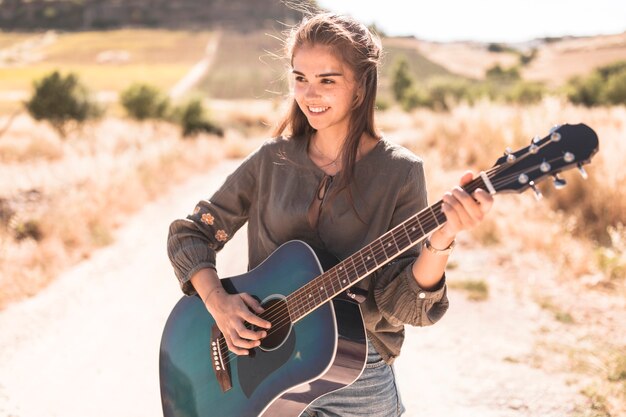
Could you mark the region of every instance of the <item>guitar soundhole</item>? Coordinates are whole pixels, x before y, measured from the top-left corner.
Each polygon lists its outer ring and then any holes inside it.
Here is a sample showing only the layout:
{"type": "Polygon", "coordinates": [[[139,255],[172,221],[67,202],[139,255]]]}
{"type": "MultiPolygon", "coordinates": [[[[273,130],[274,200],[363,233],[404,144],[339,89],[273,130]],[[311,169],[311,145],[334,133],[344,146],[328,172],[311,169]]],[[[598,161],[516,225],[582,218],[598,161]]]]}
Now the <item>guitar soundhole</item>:
{"type": "Polygon", "coordinates": [[[283,296],[273,296],[265,300],[262,304],[265,311],[260,317],[270,322],[272,326],[268,331],[267,337],[262,340],[259,348],[265,351],[271,351],[279,348],[285,341],[291,332],[292,326],[288,312],[287,305],[283,296]]]}

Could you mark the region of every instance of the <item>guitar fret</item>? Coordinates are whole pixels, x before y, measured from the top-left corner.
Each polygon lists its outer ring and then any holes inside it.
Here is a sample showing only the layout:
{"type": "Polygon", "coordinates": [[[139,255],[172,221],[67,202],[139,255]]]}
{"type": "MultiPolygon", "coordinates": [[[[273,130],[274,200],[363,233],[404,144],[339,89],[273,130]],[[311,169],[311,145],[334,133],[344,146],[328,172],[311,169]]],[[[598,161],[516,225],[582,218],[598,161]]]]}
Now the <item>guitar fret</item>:
{"type": "Polygon", "coordinates": [[[342,288],[337,278],[332,276],[332,274],[328,274],[328,276],[332,292],[334,294],[338,293],[342,288]],[[337,283],[338,287],[338,289],[335,288],[335,283],[337,283]]]}
{"type": "Polygon", "coordinates": [[[363,248],[361,252],[364,252],[365,256],[363,257],[363,255],[361,256],[364,258],[364,262],[368,271],[368,272],[376,268],[377,264],[378,265],[376,261],[370,245],[369,245],[364,248],[363,248]]]}
{"type": "Polygon", "coordinates": [[[323,302],[327,297],[328,299],[328,293],[324,284],[323,281],[319,280],[317,282],[316,280],[317,287],[316,285],[317,289],[316,291],[320,298],[319,302],[323,302]],[[325,293],[325,297],[324,295],[325,293]]]}
{"type": "Polygon", "coordinates": [[[354,272],[351,274],[353,275],[355,279],[354,280],[350,280],[351,283],[357,281],[359,277],[359,275],[356,267],[354,263],[354,261],[351,257],[346,259],[346,263],[347,267],[349,265],[354,272]]]}
{"type": "Polygon", "coordinates": [[[439,227],[440,224],[435,213],[434,212],[432,206],[429,206],[430,211],[432,214],[433,218],[439,227]]]}
{"type": "Polygon", "coordinates": [[[337,266],[338,276],[339,277],[340,275],[340,279],[342,284],[342,288],[347,288],[351,283],[349,276],[346,271],[343,262],[337,266]]]}
{"type": "Polygon", "coordinates": [[[400,236],[399,235],[400,230],[399,228],[392,231],[391,236],[392,239],[396,249],[396,254],[400,252],[400,248],[404,245],[398,245],[398,239],[402,237],[400,236]]]}
{"type": "Polygon", "coordinates": [[[403,223],[400,228],[404,233],[401,237],[400,244],[401,247],[408,247],[412,243],[412,239],[409,235],[405,225],[403,223]]]}
{"type": "Polygon", "coordinates": [[[358,277],[362,277],[368,274],[369,271],[361,253],[357,252],[356,254],[351,257],[355,260],[358,277]]]}
{"type": "Polygon", "coordinates": [[[378,265],[384,264],[386,262],[387,258],[382,247],[382,244],[379,239],[375,240],[372,244],[372,253],[377,264],[378,265]]]}
{"type": "MultiPolygon", "coordinates": [[[[389,241],[394,239],[392,234],[385,234],[382,239],[383,243],[383,249],[388,260],[389,259],[391,258],[397,253],[393,252],[392,242],[395,246],[395,242],[393,242],[389,241]]],[[[397,251],[397,247],[396,245],[396,249],[397,251]]]]}
{"type": "Polygon", "coordinates": [[[419,218],[419,212],[417,216],[415,216],[415,220],[420,228],[420,229],[422,232],[422,236],[425,236],[426,234],[422,225],[422,223],[419,218]]]}
{"type": "Polygon", "coordinates": [[[412,242],[413,242],[417,240],[421,237],[419,230],[422,228],[418,229],[417,227],[419,223],[415,217],[412,217],[407,223],[406,227],[408,227],[407,233],[408,233],[412,242]]]}

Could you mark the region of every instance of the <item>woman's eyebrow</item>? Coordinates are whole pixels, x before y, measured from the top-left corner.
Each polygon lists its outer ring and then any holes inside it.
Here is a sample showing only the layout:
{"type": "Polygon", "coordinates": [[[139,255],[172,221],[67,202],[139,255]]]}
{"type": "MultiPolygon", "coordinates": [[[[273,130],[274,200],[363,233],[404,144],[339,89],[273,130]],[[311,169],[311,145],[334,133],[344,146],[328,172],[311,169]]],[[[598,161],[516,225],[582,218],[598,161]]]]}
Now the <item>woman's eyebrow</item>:
{"type": "MultiPolygon", "coordinates": [[[[325,77],[338,76],[343,76],[343,74],[338,72],[331,72],[327,73],[324,73],[316,75],[316,77],[321,78],[325,77]]],[[[305,76],[305,74],[301,72],[294,69],[291,72],[298,75],[305,76]]]]}

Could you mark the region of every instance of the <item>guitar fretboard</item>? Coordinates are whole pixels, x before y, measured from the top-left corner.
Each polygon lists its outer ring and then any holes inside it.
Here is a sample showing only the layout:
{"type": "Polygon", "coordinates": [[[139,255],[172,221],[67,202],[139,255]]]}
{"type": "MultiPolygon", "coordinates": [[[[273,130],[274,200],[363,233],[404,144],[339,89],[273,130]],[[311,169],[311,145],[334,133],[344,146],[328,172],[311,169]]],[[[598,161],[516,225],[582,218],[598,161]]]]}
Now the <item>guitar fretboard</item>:
{"type": "MultiPolygon", "coordinates": [[[[294,323],[328,301],[392,260],[421,241],[432,232],[445,223],[446,217],[442,210],[441,200],[411,217],[344,260],[339,263],[294,292],[287,297],[287,305],[290,317],[294,323]]],[[[469,194],[484,185],[483,178],[478,177],[463,187],[469,194]]]]}

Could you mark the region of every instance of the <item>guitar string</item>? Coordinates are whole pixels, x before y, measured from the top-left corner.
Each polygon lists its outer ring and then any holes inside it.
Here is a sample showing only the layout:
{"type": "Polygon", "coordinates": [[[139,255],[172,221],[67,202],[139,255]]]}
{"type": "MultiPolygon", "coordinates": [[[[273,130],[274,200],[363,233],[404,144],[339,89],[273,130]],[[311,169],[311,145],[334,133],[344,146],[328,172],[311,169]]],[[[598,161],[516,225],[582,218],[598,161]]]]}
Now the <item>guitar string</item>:
{"type": "MultiPolygon", "coordinates": [[[[297,309],[303,308],[303,301],[308,304],[312,301],[322,304],[326,302],[331,298],[340,293],[343,289],[341,285],[339,285],[341,291],[335,291],[333,283],[340,276],[335,267],[331,269],[305,285],[300,290],[296,291],[289,296],[292,300],[291,305],[297,309]],[[326,293],[326,297],[322,296],[318,299],[315,295],[311,301],[312,293],[317,293],[307,287],[317,287],[322,283],[322,288],[326,293]],[[296,293],[303,292],[309,295],[305,300],[298,299],[302,297],[296,293]],[[333,296],[329,297],[328,294],[327,287],[332,289],[333,296]],[[331,283],[327,282],[329,277],[331,283]]],[[[386,234],[373,243],[378,243],[378,245],[369,245],[359,251],[344,261],[351,261],[352,267],[358,276],[364,276],[372,272],[364,262],[362,253],[364,249],[369,249],[374,256],[374,261],[376,262],[376,266],[380,263],[376,261],[378,255],[383,255],[387,258],[387,254],[383,246],[379,240],[385,237],[386,234]],[[357,266],[358,260],[354,259],[358,254],[361,258],[361,261],[365,267],[365,270],[363,274],[359,272],[359,266],[357,266]]],[[[398,251],[394,256],[403,251],[398,248],[398,244],[406,250],[411,245],[419,242],[420,238],[418,237],[415,239],[410,236],[406,230],[405,231],[406,237],[400,235],[399,240],[390,233],[388,237],[392,238],[398,251]],[[406,241],[408,237],[408,242],[406,241]]],[[[270,322],[274,322],[286,318],[290,319],[290,317],[280,317],[280,315],[284,313],[285,308],[282,304],[278,304],[274,310],[276,314],[272,316],[265,316],[264,319],[270,322]]],[[[508,182],[512,177],[516,177],[518,174],[513,174],[496,181],[495,182],[496,185],[502,184],[508,182]]],[[[410,225],[411,221],[415,221],[418,219],[411,218],[402,224],[405,226],[410,225]]],[[[434,226],[430,220],[427,224],[427,228],[434,226]]],[[[277,322],[279,327],[273,327],[279,329],[284,323],[282,322],[277,322]]],[[[289,314],[289,309],[287,305],[287,314],[289,314]]],[[[472,187],[468,187],[468,191],[470,191],[472,187]]],[[[479,184],[471,184],[475,186],[479,184]]],[[[348,278],[347,273],[344,272],[348,278]]],[[[353,283],[348,279],[351,284],[353,283]]],[[[386,262],[388,258],[384,260],[386,262]]]]}
{"type": "MultiPolygon", "coordinates": [[[[268,337],[286,325],[290,325],[292,321],[289,315],[287,307],[287,314],[282,314],[284,315],[278,317],[278,321],[274,323],[271,328],[268,332],[266,337],[268,337]]],[[[238,356],[232,353],[228,349],[226,344],[226,349],[223,348],[219,351],[222,353],[222,357],[227,359],[223,361],[225,365],[229,363],[238,356]]],[[[430,226],[435,226],[440,223],[435,222],[431,222],[430,226]]],[[[329,297],[326,301],[320,303],[318,307],[322,305],[333,297],[329,297]]],[[[413,243],[416,244],[425,237],[423,235],[421,238],[413,243]]],[[[279,311],[278,314],[283,313],[286,308],[282,308],[283,311],[279,311]]],[[[426,228],[430,227],[427,223],[426,228]]],[[[221,348],[222,344],[223,343],[219,343],[221,348]]],[[[219,339],[223,339],[222,335],[219,339]]],[[[381,253],[385,253],[382,250],[381,253]]],[[[324,274],[320,275],[323,276],[324,274]]]]}
{"type": "MultiPolygon", "coordinates": [[[[288,296],[292,301],[290,304],[298,308],[302,306],[296,304],[299,298],[301,302],[304,294],[305,301],[310,300],[313,293],[318,293],[312,289],[322,286],[328,298],[328,288],[333,292],[333,296],[344,290],[343,286],[339,284],[340,291],[336,291],[334,284],[342,273],[349,280],[351,285],[354,280],[350,280],[349,276],[343,268],[349,260],[352,263],[351,267],[359,275],[365,275],[372,272],[381,262],[377,260],[382,258],[382,264],[386,263],[390,257],[394,256],[403,251],[397,246],[404,247],[419,241],[420,236],[410,237],[405,229],[406,238],[405,236],[394,237],[393,230],[386,233],[375,241],[366,246],[332,268],[310,281],[288,296]],[[390,239],[394,241],[397,251],[389,257],[380,240],[390,239]],[[362,252],[368,250],[372,255],[371,259],[376,265],[368,267],[365,262],[362,252]],[[359,273],[362,268],[359,265],[358,257],[363,265],[365,274],[359,273]],[[400,242],[399,238],[405,239],[408,237],[409,242],[400,242]]],[[[267,314],[269,310],[266,310],[263,318],[271,322],[277,316],[271,316],[267,314]]],[[[411,217],[399,226],[413,222],[420,221],[411,217]]],[[[428,222],[423,221],[422,224],[428,224],[427,228],[431,227],[428,222]]],[[[316,295],[312,301],[318,301],[316,295]]],[[[326,298],[322,296],[319,300],[320,301],[326,298]]],[[[280,310],[280,304],[275,307],[280,310]]]]}
{"type": "MultiPolygon", "coordinates": [[[[274,333],[279,329],[286,325],[291,323],[291,319],[288,306],[282,307],[282,304],[275,306],[274,311],[276,315],[272,317],[272,320],[268,320],[271,324],[273,320],[279,319],[276,326],[276,324],[272,326],[273,332],[271,329],[268,333],[266,337],[274,333]],[[284,314],[284,310],[288,311],[284,314]]],[[[413,242],[410,236],[406,232],[405,234],[408,239],[406,247],[402,240],[401,242],[400,240],[401,246],[405,247],[401,251],[398,247],[398,243],[393,236],[393,234],[389,234],[391,232],[397,228],[395,228],[390,231],[386,233],[375,241],[372,243],[378,243],[379,248],[372,252],[375,256],[381,254],[387,257],[387,255],[380,241],[388,234],[394,240],[395,245],[398,250],[393,256],[397,255],[408,249],[412,245],[416,244],[426,236],[424,235],[413,242]]],[[[303,286],[301,289],[310,286],[315,280],[315,287],[319,286],[318,280],[325,281],[327,277],[332,279],[333,271],[336,267],[334,267],[327,271],[303,286]]],[[[513,179],[517,179],[519,173],[513,173],[502,178],[497,180],[492,183],[495,186],[499,186],[505,184],[513,179]]],[[[325,288],[328,283],[323,283],[324,289],[326,293],[327,297],[326,298],[322,297],[319,304],[316,308],[323,304],[327,302],[342,291],[343,289],[333,295],[333,297],[328,297],[328,293],[325,288]]],[[[358,254],[364,249],[373,246],[370,244],[345,260],[340,263],[340,264],[349,260],[353,263],[352,267],[358,275],[358,270],[355,265],[353,257],[358,254]]],[[[438,227],[441,224],[434,218],[434,223],[429,219],[425,224],[427,229],[438,227]]],[[[419,217],[420,214],[426,214],[426,212],[421,212],[416,215],[408,219],[399,226],[404,225],[413,221],[420,221],[414,217],[419,217]]],[[[467,191],[472,192],[471,188],[476,187],[478,188],[480,181],[471,181],[467,187],[467,191]]],[[[226,355],[228,359],[227,363],[231,362],[231,354],[226,345],[226,355]]],[[[440,201],[429,208],[431,209],[441,205],[442,201],[440,201]]],[[[527,171],[531,171],[535,169],[541,165],[539,163],[527,171]]],[[[497,171],[501,171],[500,166],[494,168],[491,172],[497,171]]],[[[292,304],[297,306],[298,301],[299,300],[295,299],[292,304]]],[[[363,276],[370,274],[371,272],[366,269],[366,272],[363,276]]],[[[548,162],[552,162],[562,158],[558,157],[548,162]]],[[[339,274],[335,271],[334,272],[335,277],[338,278],[339,274]]],[[[301,292],[300,289],[290,295],[289,297],[298,292],[301,292]]],[[[356,282],[360,281],[361,277],[354,281],[356,282]]],[[[219,350],[223,353],[225,352],[222,349],[219,350]]],[[[509,168],[509,166],[503,168],[509,168]]],[[[222,336],[220,339],[224,338],[222,336]]],[[[302,303],[302,300],[299,301],[302,303]]]]}
{"type": "MultiPolygon", "coordinates": [[[[291,322],[291,318],[289,316],[289,310],[288,305],[286,309],[282,304],[276,306],[275,313],[279,315],[279,314],[284,313],[284,310],[287,310],[287,314],[282,317],[275,315],[271,317],[265,317],[265,319],[271,322],[275,322],[272,328],[276,330],[268,332],[268,336],[284,326],[285,325],[291,322]],[[274,321],[278,318],[280,321],[276,322],[274,321]]],[[[396,245],[396,249],[398,249],[398,242],[401,247],[405,247],[405,251],[411,244],[415,244],[419,242],[420,238],[416,238],[415,243],[412,238],[408,234],[405,229],[405,237],[401,237],[402,240],[396,240],[392,233],[388,236],[395,240],[393,241],[396,245]],[[404,241],[408,238],[408,242],[404,241]]],[[[374,255],[376,261],[376,255],[384,254],[385,258],[387,256],[386,252],[381,244],[380,240],[386,236],[384,235],[380,238],[376,240],[379,242],[373,242],[379,244],[375,246],[368,245],[369,249],[374,255]]],[[[323,281],[327,278],[335,279],[339,277],[339,273],[331,269],[325,273],[321,275],[323,281]]],[[[355,262],[354,256],[361,253],[363,249],[354,255],[347,259],[353,263],[352,267],[358,275],[360,275],[356,266],[354,262],[355,262]]],[[[319,301],[321,305],[326,302],[333,297],[328,297],[328,293],[325,288],[324,289],[327,295],[326,300],[323,296],[319,301]]],[[[311,282],[316,281],[314,286],[316,287],[319,285],[317,281],[319,281],[318,279],[314,279],[301,288],[312,286],[311,282]]],[[[294,298],[292,305],[299,308],[302,306],[298,306],[298,299],[294,298]]],[[[405,225],[412,222],[418,220],[414,218],[411,218],[402,224],[405,225]]],[[[434,226],[430,220],[426,224],[427,230],[434,226]]],[[[472,186],[478,186],[478,181],[467,188],[470,193],[472,186]]],[[[370,272],[365,264],[363,265],[366,266],[365,274],[362,274],[362,276],[369,274],[370,272]]],[[[500,180],[495,182],[497,184],[507,182],[500,180]]],[[[313,301],[318,302],[317,297],[315,297],[313,301]]],[[[323,282],[324,287],[329,283],[323,282]]],[[[439,222],[435,219],[436,224],[439,225],[439,222]]],[[[440,202],[434,206],[440,205],[440,202]]],[[[403,251],[399,250],[397,251],[401,253],[403,251]]],[[[300,304],[302,304],[302,300],[300,300],[300,304]]],[[[512,175],[517,177],[517,174],[512,175]]],[[[336,292],[337,294],[341,292],[342,291],[336,292]]],[[[332,287],[334,291],[334,284],[332,287]]],[[[420,214],[425,214],[423,213],[417,213],[420,214]]]]}
{"type": "MultiPolygon", "coordinates": [[[[370,274],[370,269],[376,269],[367,266],[363,257],[362,251],[368,251],[374,256],[373,260],[377,266],[380,262],[378,262],[378,255],[385,255],[384,258],[387,258],[386,252],[379,241],[385,238],[387,234],[395,241],[396,239],[393,235],[389,233],[394,230],[388,232],[380,238],[360,250],[351,256],[350,259],[359,256],[361,259],[361,263],[363,263],[365,267],[365,272],[370,274]],[[374,246],[378,242],[378,247],[374,246]]],[[[326,282],[320,282],[317,278],[312,280],[299,289],[295,291],[289,296],[292,298],[301,298],[302,293],[309,296],[309,300],[311,294],[317,291],[310,291],[314,288],[318,288],[320,283],[325,287],[329,284],[326,282]]],[[[334,290],[334,284],[333,286],[334,279],[339,278],[340,273],[338,272],[336,267],[325,272],[321,277],[326,276],[331,278],[330,286],[334,290]]],[[[352,259],[352,267],[357,273],[360,268],[357,264],[359,260],[352,259]]],[[[479,187],[480,181],[476,181],[475,184],[470,183],[468,189],[469,193],[473,191],[473,186],[479,187]]],[[[271,322],[277,317],[267,315],[268,311],[265,311],[264,319],[271,322]]],[[[409,236],[409,240],[417,242],[419,238],[419,236],[416,238],[412,238],[409,236]]],[[[499,166],[491,169],[487,172],[493,172],[499,169],[499,166]]],[[[417,219],[419,226],[423,230],[422,224],[424,224],[424,220],[420,223],[417,219]]],[[[404,225],[411,226],[407,224],[412,220],[408,218],[404,225]]],[[[432,215],[427,213],[418,213],[416,216],[423,214],[432,215]]],[[[282,312],[278,309],[277,314],[279,314],[282,312]]],[[[405,230],[404,233],[408,235],[408,231],[405,230]]],[[[384,264],[388,259],[383,259],[384,264]]],[[[340,285],[338,286],[342,288],[339,292],[343,290],[342,286],[340,285]]],[[[279,309],[281,307],[279,305],[275,308],[279,309]]],[[[438,209],[438,205],[435,205],[435,208],[438,209]]],[[[323,289],[326,291],[326,288],[323,289]]]]}
{"type": "MultiPolygon", "coordinates": [[[[382,253],[387,257],[386,253],[384,253],[384,247],[382,247],[380,241],[384,239],[387,234],[395,241],[395,238],[392,233],[395,229],[395,228],[390,231],[373,242],[360,250],[345,260],[352,260],[352,268],[358,273],[359,266],[357,266],[358,260],[352,259],[358,256],[361,258],[361,262],[365,267],[366,273],[370,273],[369,269],[366,264],[362,252],[369,250],[374,256],[374,261],[378,267],[377,255],[379,255],[382,253]],[[375,248],[374,244],[378,244],[379,248],[374,252],[371,248],[375,248]]],[[[310,291],[314,288],[319,287],[318,278],[312,280],[299,289],[295,291],[290,295],[294,297],[299,297],[302,295],[299,293],[309,294],[309,298],[312,293],[317,291],[310,291]]],[[[468,191],[471,192],[480,186],[480,183],[483,179],[479,177],[467,185],[466,184],[466,189],[469,185],[468,191]]],[[[339,278],[339,273],[336,271],[337,267],[331,269],[324,274],[329,275],[335,275],[335,278],[339,278]]],[[[501,170],[501,166],[493,167],[486,172],[489,174],[494,173],[501,170]]],[[[400,226],[406,226],[412,219],[407,219],[407,221],[403,222],[400,226]]],[[[428,214],[430,217],[430,213],[419,213],[413,217],[418,217],[424,214],[428,214]]],[[[332,285],[332,279],[331,281],[331,287],[334,291],[334,285],[332,285]]],[[[408,235],[408,233],[405,227],[404,233],[408,235]]],[[[437,204],[432,206],[433,207],[438,209],[437,204]]],[[[418,219],[418,223],[422,229],[421,224],[418,219]]],[[[417,244],[419,237],[415,241],[417,244]]],[[[388,260],[386,258],[383,263],[384,263],[388,260]]],[[[339,292],[340,292],[344,289],[342,288],[339,292]]],[[[409,235],[409,239],[412,240],[411,238],[409,235]]],[[[398,252],[402,252],[400,249],[398,252]]],[[[326,286],[326,283],[323,284],[326,286]]],[[[340,288],[342,287],[340,284],[340,288]]],[[[396,245],[397,248],[397,242],[396,245]]]]}

